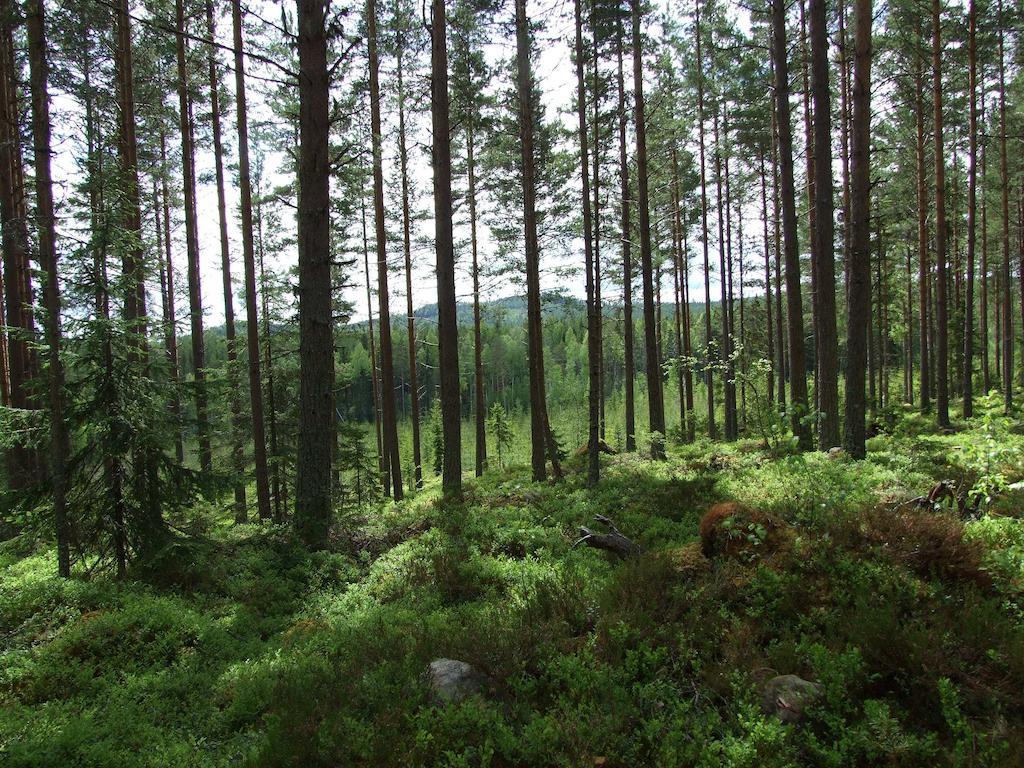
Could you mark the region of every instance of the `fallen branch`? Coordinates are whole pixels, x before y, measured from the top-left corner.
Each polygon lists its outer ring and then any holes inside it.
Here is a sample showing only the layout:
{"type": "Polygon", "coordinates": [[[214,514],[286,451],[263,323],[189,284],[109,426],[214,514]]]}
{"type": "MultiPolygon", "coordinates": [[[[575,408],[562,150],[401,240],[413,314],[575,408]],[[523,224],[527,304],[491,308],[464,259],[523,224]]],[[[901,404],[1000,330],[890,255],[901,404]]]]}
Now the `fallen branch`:
{"type": "Polygon", "coordinates": [[[619,558],[624,560],[638,555],[642,552],[640,546],[621,533],[610,519],[603,515],[595,515],[595,521],[609,528],[610,533],[598,533],[585,526],[580,526],[579,531],[581,537],[573,544],[573,548],[582,544],[611,552],[619,558]]]}

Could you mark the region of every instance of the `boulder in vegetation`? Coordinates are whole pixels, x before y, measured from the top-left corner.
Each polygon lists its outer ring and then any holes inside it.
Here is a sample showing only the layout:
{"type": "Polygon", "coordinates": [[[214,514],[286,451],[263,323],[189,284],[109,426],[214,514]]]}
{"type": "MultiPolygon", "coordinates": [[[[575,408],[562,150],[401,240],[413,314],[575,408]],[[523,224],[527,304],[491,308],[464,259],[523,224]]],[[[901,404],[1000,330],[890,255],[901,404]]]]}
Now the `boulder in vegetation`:
{"type": "Polygon", "coordinates": [[[485,696],[493,690],[494,685],[492,679],[466,662],[447,658],[440,658],[430,662],[425,677],[430,690],[429,697],[432,704],[438,706],[461,703],[473,696],[485,696]]]}
{"type": "Polygon", "coordinates": [[[762,708],[765,713],[776,715],[781,723],[794,724],[803,719],[807,707],[818,701],[822,693],[822,688],[820,684],[808,681],[794,674],[774,676],[766,683],[762,697],[762,708]]]}

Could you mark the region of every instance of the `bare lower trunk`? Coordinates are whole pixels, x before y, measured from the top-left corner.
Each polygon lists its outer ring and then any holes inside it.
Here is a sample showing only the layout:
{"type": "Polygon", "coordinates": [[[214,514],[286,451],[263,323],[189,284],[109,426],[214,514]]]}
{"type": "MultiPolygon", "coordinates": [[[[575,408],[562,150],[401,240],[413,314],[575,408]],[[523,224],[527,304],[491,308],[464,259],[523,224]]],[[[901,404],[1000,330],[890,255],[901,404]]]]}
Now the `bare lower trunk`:
{"type": "Polygon", "coordinates": [[[936,340],[937,344],[936,407],[937,422],[940,427],[950,426],[948,400],[948,353],[947,246],[945,199],[945,157],[944,152],[941,71],[941,15],[940,0],[932,0],[933,41],[932,56],[934,130],[934,154],[936,231],[935,235],[937,276],[935,297],[936,309],[936,340]]]}
{"type": "Polygon", "coordinates": [[[849,270],[846,388],[844,449],[855,458],[863,458],[865,454],[865,420],[864,379],[867,332],[870,322],[870,81],[872,0],[854,0],[855,24],[854,38],[855,50],[852,102],[853,112],[851,131],[851,162],[852,170],[850,203],[851,209],[849,270]]]}
{"type": "MultiPolygon", "coordinates": [[[[228,384],[232,415],[232,463],[235,476],[234,493],[236,522],[245,522],[248,516],[244,478],[245,468],[242,440],[242,414],[241,395],[237,366],[237,349],[229,243],[228,238],[222,138],[220,118],[219,74],[215,47],[209,46],[209,81],[211,105],[211,115],[217,194],[217,202],[225,315],[225,328],[228,384]]],[[[216,37],[212,0],[206,0],[205,4],[208,36],[213,41],[216,37]]]]}
{"type": "Polygon", "coordinates": [[[299,435],[295,497],[295,523],[300,536],[309,547],[325,546],[332,518],[332,459],[334,440],[334,365],[332,320],[329,175],[330,171],[329,131],[329,85],[324,0],[298,0],[299,113],[298,212],[299,330],[300,334],[299,435]]]}
{"type": "Polygon", "coordinates": [[[791,124],[789,106],[789,83],[786,42],[785,7],[783,0],[772,0],[773,58],[775,69],[775,92],[779,150],[780,189],[782,198],[787,297],[790,374],[790,395],[793,431],[802,450],[810,450],[812,445],[811,431],[804,420],[808,410],[804,353],[803,320],[799,255],[798,250],[791,124]]]}
{"type": "Polygon", "coordinates": [[[665,457],[664,443],[665,423],[661,368],[658,344],[655,312],[647,157],[646,120],[643,87],[643,73],[641,35],[641,15],[640,0],[630,0],[632,11],[632,23],[634,102],[638,183],[638,223],[640,238],[641,266],[643,289],[649,420],[650,431],[652,436],[651,454],[654,459],[661,459],[665,457]]]}
{"type": "Polygon", "coordinates": [[[627,451],[635,451],[635,392],[634,330],[632,315],[632,274],[629,185],[629,171],[626,144],[626,131],[627,117],[625,101],[623,54],[623,30],[621,20],[617,27],[616,51],[617,57],[618,125],[619,139],[619,157],[621,188],[621,237],[623,284],[625,423],[626,430],[625,443],[627,451]]]}
{"type": "Polygon", "coordinates": [[[53,501],[53,513],[57,545],[58,571],[60,576],[69,578],[71,569],[70,550],[70,531],[67,518],[66,499],[66,476],[70,447],[70,441],[64,414],[64,374],[60,351],[62,340],[60,311],[61,307],[56,242],[56,232],[51,174],[51,144],[48,84],[48,71],[43,0],[35,0],[26,7],[26,21],[29,56],[33,148],[35,160],[36,217],[38,228],[39,263],[45,277],[43,300],[45,308],[44,331],[49,367],[50,467],[49,478],[53,501]]]}
{"type": "Polygon", "coordinates": [[[267,449],[264,423],[263,390],[260,359],[259,325],[253,233],[252,187],[249,156],[249,142],[240,0],[232,0],[232,9],[236,95],[236,122],[238,141],[240,204],[244,266],[249,390],[258,514],[262,521],[271,518],[270,487],[268,473],[267,449]]]}
{"type": "Polygon", "coordinates": [[[435,242],[437,257],[438,329],[441,403],[444,446],[442,486],[445,496],[459,499],[462,495],[461,438],[461,414],[455,281],[455,265],[452,218],[452,162],[451,158],[446,27],[446,13],[444,0],[434,0],[431,33],[431,67],[435,224],[435,242]]]}

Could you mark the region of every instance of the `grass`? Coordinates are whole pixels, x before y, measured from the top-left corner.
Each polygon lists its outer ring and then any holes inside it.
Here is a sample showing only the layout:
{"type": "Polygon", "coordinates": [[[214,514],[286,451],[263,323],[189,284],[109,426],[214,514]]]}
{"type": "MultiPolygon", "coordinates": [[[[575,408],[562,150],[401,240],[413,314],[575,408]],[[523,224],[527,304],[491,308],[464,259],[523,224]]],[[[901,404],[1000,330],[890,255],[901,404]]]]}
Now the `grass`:
{"type": "Polygon", "coordinates": [[[1014,766],[1024,762],[1024,524],[1014,483],[1024,475],[1024,439],[993,410],[951,435],[937,435],[917,416],[900,414],[890,433],[872,439],[868,460],[856,463],[819,454],[771,456],[756,443],[676,445],[662,464],[632,454],[607,457],[598,489],[585,489],[577,459],[561,484],[533,484],[521,464],[471,482],[464,504],[441,506],[434,485],[401,505],[382,507],[340,522],[328,551],[309,554],[295,543],[286,527],[235,526],[214,507],[193,513],[203,524],[175,543],[174,567],[125,579],[58,580],[50,545],[18,538],[0,549],[0,761],[6,766],[350,766],[925,766],[1014,766]],[[467,660],[496,680],[498,696],[440,709],[429,706],[421,675],[431,659],[442,656],[467,660]],[[697,528],[710,505],[733,500],[773,521],[779,534],[751,533],[743,546],[708,562],[700,553],[697,528]],[[825,697],[798,726],[783,726],[757,706],[764,679],[788,672],[821,682],[825,697]],[[645,548],[642,557],[620,564],[598,550],[573,546],[577,527],[604,513],[645,548]],[[926,493],[938,478],[991,492],[979,515],[965,522],[951,512],[921,510],[903,503],[926,493]]]}

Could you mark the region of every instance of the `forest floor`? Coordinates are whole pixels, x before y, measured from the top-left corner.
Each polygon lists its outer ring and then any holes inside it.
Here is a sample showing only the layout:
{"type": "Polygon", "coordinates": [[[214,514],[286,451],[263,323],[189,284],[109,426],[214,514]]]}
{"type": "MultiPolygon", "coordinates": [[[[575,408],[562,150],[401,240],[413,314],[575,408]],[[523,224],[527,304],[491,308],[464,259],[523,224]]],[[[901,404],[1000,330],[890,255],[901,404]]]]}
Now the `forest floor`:
{"type": "Polygon", "coordinates": [[[1024,440],[1017,420],[1002,418],[992,409],[950,435],[940,435],[920,416],[902,412],[871,443],[864,463],[820,454],[773,456],[755,442],[676,446],[665,463],[632,455],[605,456],[601,485],[587,491],[579,459],[571,459],[564,483],[533,484],[525,468],[497,471],[469,483],[464,505],[440,505],[433,486],[405,503],[342,519],[328,551],[308,554],[284,527],[232,526],[225,510],[197,509],[180,526],[173,567],[124,579],[56,579],[52,547],[17,538],[0,546],[0,763],[6,766],[745,766],[1008,766],[1024,764],[1024,541],[1024,440]],[[449,706],[432,706],[424,674],[437,657],[463,660],[491,678],[482,695],[449,706]],[[795,725],[761,709],[766,679],[791,673],[820,684],[819,695],[795,725]],[[642,547],[643,554],[625,561],[574,542],[599,513],[642,547]],[[979,512],[914,502],[942,480],[984,494],[979,512]],[[734,500],[706,522],[702,547],[699,524],[711,505],[734,500]]]}

